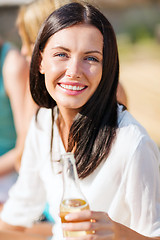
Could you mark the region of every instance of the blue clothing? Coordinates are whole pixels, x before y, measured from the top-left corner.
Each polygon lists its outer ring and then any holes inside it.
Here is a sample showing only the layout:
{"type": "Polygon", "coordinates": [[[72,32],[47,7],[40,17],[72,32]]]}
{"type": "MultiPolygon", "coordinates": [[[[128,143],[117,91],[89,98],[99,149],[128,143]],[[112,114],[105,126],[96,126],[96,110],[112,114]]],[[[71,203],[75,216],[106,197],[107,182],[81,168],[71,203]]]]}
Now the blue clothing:
{"type": "MultiPolygon", "coordinates": [[[[0,48],[0,156],[1,156],[6,153],[10,150],[15,147],[16,139],[16,130],[15,130],[13,118],[12,111],[9,98],[6,94],[4,86],[4,81],[2,71],[5,60],[8,53],[11,50],[12,46],[8,43],[4,43],[0,48]]],[[[8,192],[10,188],[15,182],[17,178],[17,173],[14,171],[4,176],[0,176],[0,202],[2,203],[6,201],[8,197],[8,192]]]]}
{"type": "Polygon", "coordinates": [[[55,223],[55,222],[52,216],[49,211],[49,209],[50,207],[48,203],[46,203],[45,208],[43,213],[44,217],[45,215],[46,221],[52,222],[50,223],[55,223]]]}
{"type": "Polygon", "coordinates": [[[14,125],[12,112],[10,102],[8,96],[7,96],[4,88],[4,84],[2,72],[3,67],[5,59],[7,55],[11,48],[11,45],[8,43],[4,43],[1,48],[0,55],[0,156],[7,152],[11,149],[14,148],[16,141],[16,133],[14,125]]]}

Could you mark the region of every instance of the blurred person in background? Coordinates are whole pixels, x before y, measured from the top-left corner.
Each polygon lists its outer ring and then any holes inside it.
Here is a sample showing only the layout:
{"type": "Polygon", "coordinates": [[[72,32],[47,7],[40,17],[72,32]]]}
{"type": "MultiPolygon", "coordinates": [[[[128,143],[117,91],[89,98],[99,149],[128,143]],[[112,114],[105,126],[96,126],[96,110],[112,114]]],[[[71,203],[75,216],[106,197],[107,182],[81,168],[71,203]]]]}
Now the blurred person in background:
{"type": "Polygon", "coordinates": [[[15,47],[11,43],[3,41],[4,40],[0,39],[0,206],[2,207],[4,202],[8,199],[8,191],[15,182],[17,178],[17,174],[14,167],[16,162],[21,158],[24,140],[28,124],[25,119],[26,113],[25,114],[26,104],[26,87],[28,83],[28,74],[29,68],[25,59],[15,47]]]}
{"type": "Polygon", "coordinates": [[[56,9],[67,3],[72,2],[72,0],[58,0],[60,1],[54,0],[36,0],[28,4],[22,5],[19,10],[17,18],[16,23],[22,43],[21,52],[26,58],[30,64],[33,49],[40,26],[50,13],[56,9]]]}
{"type": "Polygon", "coordinates": [[[118,103],[124,106],[124,108],[128,109],[128,99],[126,91],[122,83],[120,82],[119,82],[117,90],[117,99],[118,103]]]}

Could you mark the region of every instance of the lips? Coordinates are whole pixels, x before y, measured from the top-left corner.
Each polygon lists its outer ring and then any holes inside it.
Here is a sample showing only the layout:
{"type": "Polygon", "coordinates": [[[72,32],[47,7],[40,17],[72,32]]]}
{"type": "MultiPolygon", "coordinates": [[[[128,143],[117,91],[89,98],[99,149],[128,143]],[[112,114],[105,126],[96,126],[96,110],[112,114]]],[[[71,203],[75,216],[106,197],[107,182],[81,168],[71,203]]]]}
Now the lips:
{"type": "Polygon", "coordinates": [[[62,82],[60,83],[59,81],[58,86],[60,87],[61,91],[63,91],[64,94],[75,96],[80,94],[84,92],[87,87],[87,86],[81,83],[76,82],[72,83],[74,82],[68,82],[62,83],[62,82]]]}
{"type": "Polygon", "coordinates": [[[76,91],[80,91],[86,88],[86,86],[75,85],[63,84],[58,84],[63,88],[69,90],[76,91]]]}

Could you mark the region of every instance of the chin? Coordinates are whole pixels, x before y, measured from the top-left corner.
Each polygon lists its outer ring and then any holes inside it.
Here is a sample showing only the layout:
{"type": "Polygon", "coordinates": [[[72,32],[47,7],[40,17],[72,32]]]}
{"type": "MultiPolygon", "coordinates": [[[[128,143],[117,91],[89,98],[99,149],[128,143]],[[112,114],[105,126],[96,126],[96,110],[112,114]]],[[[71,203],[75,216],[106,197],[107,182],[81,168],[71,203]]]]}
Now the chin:
{"type": "Polygon", "coordinates": [[[64,108],[77,109],[82,108],[82,106],[86,103],[81,102],[80,104],[80,101],[74,101],[68,102],[70,101],[66,102],[68,101],[57,101],[57,105],[60,106],[62,106],[64,108]]]}

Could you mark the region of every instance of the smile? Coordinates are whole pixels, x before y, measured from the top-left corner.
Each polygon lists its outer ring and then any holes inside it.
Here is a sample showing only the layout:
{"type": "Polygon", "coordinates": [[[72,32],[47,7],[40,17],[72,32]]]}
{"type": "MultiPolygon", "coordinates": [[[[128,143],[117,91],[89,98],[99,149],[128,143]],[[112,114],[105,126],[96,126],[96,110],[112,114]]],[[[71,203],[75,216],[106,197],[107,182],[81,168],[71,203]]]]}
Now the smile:
{"type": "Polygon", "coordinates": [[[76,91],[80,91],[86,88],[86,86],[82,87],[83,86],[78,86],[72,85],[74,86],[71,85],[59,84],[62,88],[69,90],[76,91]]]}

